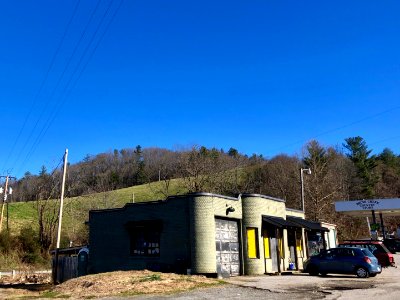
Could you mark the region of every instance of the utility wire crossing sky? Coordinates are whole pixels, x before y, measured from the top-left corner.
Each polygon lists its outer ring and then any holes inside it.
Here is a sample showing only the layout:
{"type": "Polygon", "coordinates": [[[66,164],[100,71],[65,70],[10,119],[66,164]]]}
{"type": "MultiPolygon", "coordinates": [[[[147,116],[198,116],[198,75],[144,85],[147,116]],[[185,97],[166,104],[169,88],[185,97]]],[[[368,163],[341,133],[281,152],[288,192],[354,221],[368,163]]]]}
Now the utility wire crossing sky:
{"type": "Polygon", "coordinates": [[[399,154],[400,138],[398,120],[400,109],[400,41],[399,2],[394,0],[381,3],[374,1],[337,1],[330,3],[315,1],[300,3],[293,1],[142,1],[106,0],[38,1],[22,4],[11,1],[3,3],[0,12],[0,37],[5,47],[0,47],[0,93],[4,129],[0,151],[0,172],[21,178],[26,171],[37,174],[43,164],[51,169],[57,165],[67,147],[71,163],[81,160],[87,155],[135,146],[173,148],[197,145],[227,149],[233,147],[246,154],[258,154],[269,157],[282,153],[301,155],[302,146],[313,138],[328,146],[341,146],[346,137],[362,136],[375,154],[387,147],[399,154]]]}

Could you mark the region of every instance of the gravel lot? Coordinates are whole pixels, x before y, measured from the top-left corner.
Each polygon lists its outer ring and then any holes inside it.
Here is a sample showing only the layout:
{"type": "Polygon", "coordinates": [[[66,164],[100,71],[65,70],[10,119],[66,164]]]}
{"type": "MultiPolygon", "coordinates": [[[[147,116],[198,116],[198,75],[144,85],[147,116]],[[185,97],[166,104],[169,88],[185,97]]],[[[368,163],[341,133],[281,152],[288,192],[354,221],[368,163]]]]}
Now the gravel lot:
{"type": "MultiPolygon", "coordinates": [[[[364,279],[360,279],[355,276],[342,275],[314,276],[299,273],[291,275],[271,276],[262,275],[258,276],[240,276],[227,279],[225,284],[207,288],[196,288],[195,284],[193,291],[168,294],[168,291],[176,290],[176,285],[172,280],[173,274],[169,274],[168,280],[144,282],[144,286],[150,287],[154,285],[158,287],[157,294],[151,294],[152,290],[146,295],[141,295],[126,297],[108,297],[104,295],[117,293],[116,284],[122,279],[108,277],[118,275],[118,273],[106,274],[107,278],[106,284],[94,284],[90,286],[106,287],[106,292],[87,291],[81,295],[73,289],[74,281],[69,281],[66,290],[61,290],[63,295],[69,290],[76,299],[81,299],[83,295],[88,294],[99,297],[103,294],[103,299],[131,299],[135,300],[144,299],[237,299],[289,299],[325,299],[329,300],[338,299],[342,300],[351,299],[373,299],[386,300],[400,299],[400,268],[389,267],[384,269],[377,277],[364,279]],[[161,282],[172,283],[172,289],[164,288],[161,282]]],[[[0,299],[13,299],[20,297],[27,299],[40,299],[41,295],[39,291],[32,290],[24,285],[15,285],[11,286],[5,285],[0,290],[0,299]]],[[[400,255],[395,255],[395,261],[400,265],[400,255]]],[[[91,276],[82,278],[85,282],[91,279],[91,276]]],[[[133,280],[133,275],[128,275],[128,279],[133,280]]],[[[181,282],[182,278],[177,278],[177,282],[181,282]]],[[[200,280],[200,283],[209,279],[200,280]]]]}
{"type": "MultiPolygon", "coordinates": [[[[400,299],[400,268],[388,267],[390,268],[384,268],[381,274],[374,278],[360,279],[355,276],[339,275],[329,275],[325,277],[317,276],[310,276],[307,274],[300,274],[276,276],[244,276],[234,277],[227,280],[228,284],[212,288],[207,288],[178,294],[162,296],[143,296],[133,297],[130,299],[252,299],[325,299],[329,300],[338,299],[343,300],[370,298],[379,297],[379,300],[386,300],[400,299]]],[[[400,265],[400,255],[395,254],[395,261],[400,265]]]]}

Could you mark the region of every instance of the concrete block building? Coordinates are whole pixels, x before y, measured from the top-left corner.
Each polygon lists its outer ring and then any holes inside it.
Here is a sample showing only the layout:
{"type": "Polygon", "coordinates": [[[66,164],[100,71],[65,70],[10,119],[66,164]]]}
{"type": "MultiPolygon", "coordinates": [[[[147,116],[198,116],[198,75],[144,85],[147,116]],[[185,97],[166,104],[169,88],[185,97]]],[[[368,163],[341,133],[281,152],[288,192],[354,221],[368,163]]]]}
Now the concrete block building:
{"type": "Polygon", "coordinates": [[[284,200],[257,194],[241,194],[237,198],[207,193],[196,193],[180,196],[175,196],[159,201],[126,204],[123,208],[90,211],[89,216],[90,233],[89,238],[90,248],[89,271],[95,273],[119,270],[132,270],[147,269],[159,271],[226,276],[280,273],[288,270],[301,269],[306,256],[305,225],[297,220],[305,221],[303,212],[286,208],[284,200]]]}

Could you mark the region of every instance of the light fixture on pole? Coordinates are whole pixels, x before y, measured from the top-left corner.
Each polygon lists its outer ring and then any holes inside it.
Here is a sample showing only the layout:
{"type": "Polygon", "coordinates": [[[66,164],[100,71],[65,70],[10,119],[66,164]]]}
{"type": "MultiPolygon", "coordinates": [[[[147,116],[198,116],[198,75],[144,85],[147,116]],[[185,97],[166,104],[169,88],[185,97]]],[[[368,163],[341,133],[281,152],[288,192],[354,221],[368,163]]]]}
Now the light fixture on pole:
{"type": "Polygon", "coordinates": [[[305,172],[309,175],[311,175],[311,170],[310,168],[306,168],[306,169],[301,168],[300,170],[301,186],[301,195],[302,207],[302,211],[305,212],[304,197],[304,180],[303,173],[305,172]]]}

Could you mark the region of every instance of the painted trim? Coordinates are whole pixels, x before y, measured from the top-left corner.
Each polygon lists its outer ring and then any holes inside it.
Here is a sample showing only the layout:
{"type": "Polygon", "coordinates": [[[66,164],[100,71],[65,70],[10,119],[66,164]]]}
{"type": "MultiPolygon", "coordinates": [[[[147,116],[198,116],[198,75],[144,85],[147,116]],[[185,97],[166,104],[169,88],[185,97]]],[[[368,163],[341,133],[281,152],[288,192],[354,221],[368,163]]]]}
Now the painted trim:
{"type": "Polygon", "coordinates": [[[202,196],[209,197],[213,197],[230,200],[237,201],[240,199],[238,198],[232,197],[218,194],[203,192],[196,192],[194,193],[190,193],[182,195],[175,195],[167,197],[167,200],[177,198],[182,198],[195,197],[202,196]]]}
{"type": "Polygon", "coordinates": [[[261,198],[269,200],[271,200],[279,202],[284,202],[285,204],[286,200],[278,198],[275,198],[267,195],[255,194],[248,194],[244,193],[246,194],[241,194],[241,198],[249,198],[254,197],[261,198]]]}

